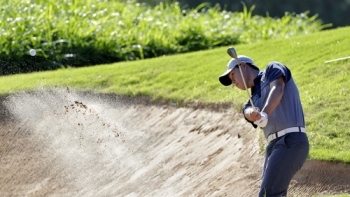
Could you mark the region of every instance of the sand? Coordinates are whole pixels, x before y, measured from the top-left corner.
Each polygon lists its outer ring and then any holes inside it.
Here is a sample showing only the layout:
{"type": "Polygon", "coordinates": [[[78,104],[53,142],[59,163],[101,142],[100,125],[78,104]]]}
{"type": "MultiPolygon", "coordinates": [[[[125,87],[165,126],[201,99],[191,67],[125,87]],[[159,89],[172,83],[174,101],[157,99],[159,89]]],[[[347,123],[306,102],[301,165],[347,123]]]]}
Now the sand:
{"type": "MultiPolygon", "coordinates": [[[[0,196],[82,196],[86,197],[107,196],[150,197],[163,196],[257,196],[259,188],[263,157],[263,148],[265,141],[260,132],[246,123],[241,114],[235,112],[231,108],[219,106],[177,105],[170,103],[156,103],[144,98],[129,98],[112,95],[74,92],[68,89],[39,90],[32,92],[22,92],[2,97],[0,108],[0,196]]],[[[343,164],[308,160],[303,167],[294,177],[289,190],[289,196],[305,196],[350,193],[350,167],[343,164]]]]}

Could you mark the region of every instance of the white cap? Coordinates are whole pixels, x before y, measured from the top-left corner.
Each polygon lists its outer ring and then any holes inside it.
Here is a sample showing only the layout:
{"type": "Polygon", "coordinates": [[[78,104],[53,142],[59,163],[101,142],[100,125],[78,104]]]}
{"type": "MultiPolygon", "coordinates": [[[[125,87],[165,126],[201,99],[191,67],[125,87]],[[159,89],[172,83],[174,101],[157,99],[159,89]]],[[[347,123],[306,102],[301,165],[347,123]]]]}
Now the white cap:
{"type": "MultiPolygon", "coordinates": [[[[219,77],[219,81],[225,86],[228,86],[232,84],[232,82],[228,75],[238,64],[236,60],[233,58],[228,62],[226,71],[219,77]]],[[[239,62],[244,62],[253,65],[253,67],[257,68],[258,69],[255,65],[252,59],[247,56],[241,55],[239,55],[238,58],[241,61],[239,62]]]]}

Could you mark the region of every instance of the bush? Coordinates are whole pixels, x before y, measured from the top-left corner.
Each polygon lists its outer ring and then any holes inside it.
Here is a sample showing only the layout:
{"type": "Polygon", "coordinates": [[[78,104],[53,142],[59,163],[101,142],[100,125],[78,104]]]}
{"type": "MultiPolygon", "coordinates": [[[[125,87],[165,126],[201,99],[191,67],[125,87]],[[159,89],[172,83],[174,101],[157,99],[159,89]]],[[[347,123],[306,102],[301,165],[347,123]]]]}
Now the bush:
{"type": "Polygon", "coordinates": [[[299,15],[287,14],[283,17],[278,19],[252,15],[253,6],[249,11],[245,6],[244,11],[235,13],[223,11],[217,6],[209,8],[207,4],[202,4],[195,9],[182,10],[178,3],[166,4],[161,3],[157,6],[153,7],[131,1],[127,3],[107,0],[88,0],[84,1],[72,0],[53,1],[39,0],[29,0],[25,1],[14,0],[7,2],[1,1],[0,6],[2,10],[0,20],[1,33],[0,42],[2,47],[0,51],[1,64],[0,75],[55,69],[69,66],[76,67],[115,62],[149,58],[178,53],[183,53],[242,43],[249,43],[264,40],[280,38],[287,38],[292,36],[320,31],[325,27],[316,17],[308,17],[306,12],[299,15]],[[32,47],[37,50],[37,56],[33,57],[29,56],[29,51],[32,47]]]}

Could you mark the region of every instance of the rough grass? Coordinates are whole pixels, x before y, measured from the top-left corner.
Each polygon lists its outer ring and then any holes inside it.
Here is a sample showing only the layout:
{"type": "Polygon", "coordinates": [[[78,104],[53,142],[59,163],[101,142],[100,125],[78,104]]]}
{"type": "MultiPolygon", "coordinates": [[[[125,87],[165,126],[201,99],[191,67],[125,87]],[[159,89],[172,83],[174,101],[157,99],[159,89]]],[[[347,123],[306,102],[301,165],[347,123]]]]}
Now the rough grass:
{"type": "MultiPolygon", "coordinates": [[[[350,152],[349,107],[347,98],[350,93],[349,83],[350,61],[345,61],[328,64],[323,63],[327,60],[341,57],[350,56],[350,39],[348,35],[350,28],[348,27],[313,34],[309,35],[245,45],[239,45],[235,46],[238,53],[247,55],[253,58],[262,70],[269,61],[275,60],[285,63],[291,70],[299,89],[306,116],[307,129],[311,144],[310,158],[319,160],[338,161],[350,163],[350,152]]],[[[226,54],[227,46],[217,49],[179,55],[161,57],[147,60],[120,63],[75,69],[63,69],[55,71],[7,76],[0,77],[0,94],[6,94],[18,91],[35,89],[39,87],[65,86],[81,90],[90,90],[98,92],[106,92],[137,96],[142,95],[148,95],[155,99],[166,99],[176,102],[197,100],[204,103],[225,102],[233,102],[239,105],[246,101],[246,93],[233,88],[221,86],[218,81],[218,77],[225,69],[226,64],[229,58],[226,54]]]]}

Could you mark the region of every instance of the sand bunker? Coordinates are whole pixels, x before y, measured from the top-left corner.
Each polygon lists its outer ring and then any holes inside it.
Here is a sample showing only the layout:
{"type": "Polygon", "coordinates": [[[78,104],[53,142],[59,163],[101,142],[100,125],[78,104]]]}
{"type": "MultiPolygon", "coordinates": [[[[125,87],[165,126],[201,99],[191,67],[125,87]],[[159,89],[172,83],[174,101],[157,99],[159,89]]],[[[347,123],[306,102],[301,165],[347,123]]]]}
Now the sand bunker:
{"type": "MultiPolygon", "coordinates": [[[[143,196],[252,196],[256,196],[259,187],[263,156],[258,141],[258,131],[247,125],[240,115],[228,110],[215,110],[203,108],[187,108],[161,104],[155,104],[144,101],[121,98],[111,95],[75,93],[67,89],[57,89],[48,91],[24,92],[2,97],[0,108],[1,125],[0,134],[0,196],[143,196]]],[[[350,168],[342,164],[314,161],[308,161],[294,179],[288,193],[292,196],[309,196],[317,194],[333,194],[350,193],[350,168]]]]}

